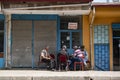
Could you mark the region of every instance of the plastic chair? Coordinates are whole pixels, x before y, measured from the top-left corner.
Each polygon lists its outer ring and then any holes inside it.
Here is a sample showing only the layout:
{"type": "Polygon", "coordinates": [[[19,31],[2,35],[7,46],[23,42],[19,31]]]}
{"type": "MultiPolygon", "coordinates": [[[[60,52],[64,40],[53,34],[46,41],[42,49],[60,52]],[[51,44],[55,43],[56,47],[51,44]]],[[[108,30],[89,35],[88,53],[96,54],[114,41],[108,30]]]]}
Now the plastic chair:
{"type": "MultiPolygon", "coordinates": [[[[74,62],[74,71],[76,71],[76,65],[80,65],[80,69],[83,70],[85,70],[85,67],[83,62],[74,62]]],[[[85,62],[88,64],[89,64],[90,67],[90,61],[89,60],[85,62]]]]}
{"type": "Polygon", "coordinates": [[[74,62],[74,71],[76,71],[76,66],[79,65],[80,65],[80,69],[84,70],[84,63],[82,62],[74,62]]]}
{"type": "Polygon", "coordinates": [[[55,55],[54,54],[50,54],[51,60],[51,67],[55,69],[56,67],[55,55]]]}

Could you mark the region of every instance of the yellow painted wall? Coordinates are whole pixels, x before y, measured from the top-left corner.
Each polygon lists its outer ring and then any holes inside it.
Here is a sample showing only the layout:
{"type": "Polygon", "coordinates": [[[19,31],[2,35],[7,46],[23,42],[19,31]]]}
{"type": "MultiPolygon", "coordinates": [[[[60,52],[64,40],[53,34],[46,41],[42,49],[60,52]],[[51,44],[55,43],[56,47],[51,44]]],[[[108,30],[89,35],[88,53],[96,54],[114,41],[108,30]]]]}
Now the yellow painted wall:
{"type": "MultiPolygon", "coordinates": [[[[120,23],[120,7],[116,6],[118,7],[110,7],[100,6],[102,7],[98,6],[100,7],[95,7],[95,16],[94,21],[92,25],[92,26],[94,30],[94,25],[108,25],[109,27],[109,36],[110,50],[110,70],[113,70],[113,45],[112,41],[113,43],[112,32],[112,23],[120,23]]],[[[84,15],[83,18],[83,30],[82,28],[83,32],[83,45],[85,45],[86,49],[87,50],[89,55],[89,59],[91,60],[92,68],[94,65],[94,44],[93,46],[94,42],[93,40],[92,46],[93,45],[92,49],[92,53],[89,52],[91,52],[90,41],[90,36],[91,38],[90,33],[90,25],[92,18],[93,14],[91,12],[89,16],[84,15]]],[[[94,41],[94,37],[92,33],[92,38],[94,41]]]]}
{"type": "Polygon", "coordinates": [[[90,60],[90,33],[89,20],[89,16],[83,16],[83,24],[82,29],[83,27],[82,31],[83,37],[83,45],[85,45],[85,47],[88,53],[89,58],[90,60]]]}
{"type": "Polygon", "coordinates": [[[96,7],[95,11],[96,9],[95,17],[94,21],[93,26],[96,25],[105,24],[103,25],[108,25],[109,27],[109,36],[110,50],[110,70],[113,70],[113,45],[112,41],[113,43],[112,39],[113,41],[112,36],[112,23],[120,23],[120,7],[97,7],[99,8],[96,7]]]}
{"type": "Polygon", "coordinates": [[[117,17],[115,18],[120,17],[120,6],[98,6],[100,7],[95,7],[95,13],[96,11],[95,16],[98,17],[105,17],[103,18],[110,17],[108,18],[113,17],[117,17]]]}

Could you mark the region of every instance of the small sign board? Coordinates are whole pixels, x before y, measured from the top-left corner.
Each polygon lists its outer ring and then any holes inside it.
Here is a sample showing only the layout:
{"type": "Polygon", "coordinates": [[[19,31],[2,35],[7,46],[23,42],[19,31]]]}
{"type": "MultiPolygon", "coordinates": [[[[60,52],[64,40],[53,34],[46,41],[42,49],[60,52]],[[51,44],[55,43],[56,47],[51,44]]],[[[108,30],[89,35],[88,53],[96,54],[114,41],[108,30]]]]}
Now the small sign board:
{"type": "Polygon", "coordinates": [[[69,22],[68,25],[68,29],[77,29],[78,27],[78,23],[76,22],[69,22]]]}

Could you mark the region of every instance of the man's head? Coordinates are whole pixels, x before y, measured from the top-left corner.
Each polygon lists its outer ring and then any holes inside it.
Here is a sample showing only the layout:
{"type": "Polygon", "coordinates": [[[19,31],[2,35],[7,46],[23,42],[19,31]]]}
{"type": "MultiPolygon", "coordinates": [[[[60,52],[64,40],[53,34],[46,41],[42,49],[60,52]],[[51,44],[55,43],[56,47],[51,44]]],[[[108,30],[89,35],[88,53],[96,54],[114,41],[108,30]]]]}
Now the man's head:
{"type": "Polygon", "coordinates": [[[63,45],[62,48],[66,50],[67,49],[66,45],[63,45]]]}
{"type": "Polygon", "coordinates": [[[79,48],[76,46],[73,47],[74,51],[75,50],[79,48]]]}
{"type": "Polygon", "coordinates": [[[80,47],[81,51],[84,51],[85,46],[83,45],[80,47]]]}
{"type": "Polygon", "coordinates": [[[45,49],[48,50],[49,48],[49,46],[46,46],[45,49]]]}

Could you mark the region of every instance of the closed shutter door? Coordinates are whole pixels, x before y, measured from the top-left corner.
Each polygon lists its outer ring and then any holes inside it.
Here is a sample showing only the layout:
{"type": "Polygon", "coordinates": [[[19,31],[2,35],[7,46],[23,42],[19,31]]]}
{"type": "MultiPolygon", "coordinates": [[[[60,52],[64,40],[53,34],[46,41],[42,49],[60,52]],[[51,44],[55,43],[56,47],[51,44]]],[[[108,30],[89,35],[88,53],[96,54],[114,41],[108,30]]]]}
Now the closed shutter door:
{"type": "Polygon", "coordinates": [[[38,62],[39,55],[41,51],[46,45],[50,46],[49,52],[51,53],[55,53],[57,46],[56,45],[56,41],[57,33],[56,35],[57,25],[57,21],[53,20],[43,20],[39,21],[34,21],[34,60],[35,66],[37,66],[37,62],[38,62]]]}
{"type": "Polygon", "coordinates": [[[31,67],[32,65],[32,21],[28,21],[24,20],[20,21],[22,20],[13,20],[12,23],[12,67],[31,67]]]}

